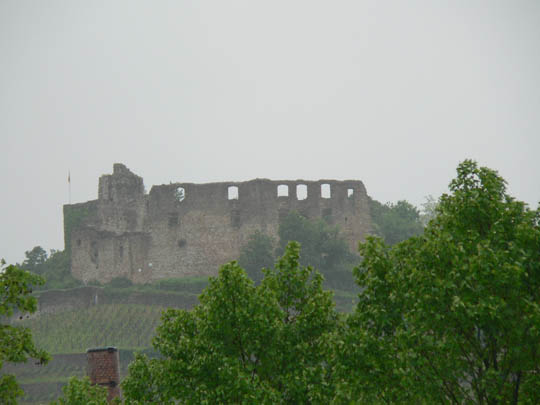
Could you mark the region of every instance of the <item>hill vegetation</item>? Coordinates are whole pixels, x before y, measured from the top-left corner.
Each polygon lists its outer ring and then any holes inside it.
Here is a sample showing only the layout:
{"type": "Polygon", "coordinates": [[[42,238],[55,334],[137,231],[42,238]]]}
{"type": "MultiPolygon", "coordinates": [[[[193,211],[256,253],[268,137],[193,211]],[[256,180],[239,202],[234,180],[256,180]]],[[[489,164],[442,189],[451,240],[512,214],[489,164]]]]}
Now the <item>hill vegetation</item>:
{"type": "Polygon", "coordinates": [[[33,286],[41,284],[45,281],[41,277],[21,269],[14,265],[5,266],[3,258],[0,262],[0,402],[7,405],[16,404],[16,398],[23,394],[13,374],[7,373],[3,369],[6,362],[19,363],[26,362],[28,358],[35,358],[39,364],[46,364],[50,358],[49,354],[35,345],[29,328],[9,322],[15,313],[32,313],[36,311],[36,298],[31,295],[33,286]]]}
{"type": "MultiPolygon", "coordinates": [[[[69,271],[69,258],[65,251],[52,251],[48,254],[39,245],[25,253],[25,260],[19,265],[47,278],[46,284],[37,289],[37,296],[46,300],[48,304],[59,302],[51,313],[45,313],[35,318],[23,320],[20,324],[30,328],[38,345],[53,354],[55,359],[49,366],[37,367],[29,364],[14,369],[27,393],[25,401],[39,401],[55,399],[60,393],[60,389],[72,375],[84,376],[84,356],[78,359],[77,354],[84,353],[88,348],[112,344],[121,349],[123,367],[128,367],[125,358],[133,359],[133,351],[151,351],[151,342],[160,321],[160,314],[165,308],[172,307],[190,309],[198,303],[197,296],[208,286],[208,279],[204,277],[168,279],[142,285],[135,285],[126,278],[116,278],[104,285],[92,281],[93,286],[101,287],[95,305],[76,308],[68,305],[62,310],[62,303],[76,298],[80,293],[81,283],[73,278],[69,271]]],[[[333,299],[339,312],[351,312],[356,305],[359,289],[350,270],[361,261],[358,255],[350,251],[339,234],[339,230],[323,220],[309,220],[296,213],[291,213],[281,224],[277,241],[260,232],[253,234],[238,260],[257,284],[264,278],[261,268],[273,268],[275,263],[283,253],[288,240],[299,240],[302,246],[300,263],[320,270],[324,277],[324,286],[334,291],[333,299]]],[[[409,216],[407,220],[417,221],[417,217],[409,216]]],[[[376,231],[382,227],[375,225],[376,231]]],[[[394,212],[389,208],[386,212],[394,212]]]]}
{"type": "Polygon", "coordinates": [[[383,204],[369,197],[369,205],[375,234],[385,240],[386,244],[393,245],[412,237],[419,235],[423,232],[425,223],[425,218],[421,215],[419,210],[405,200],[401,200],[396,203],[387,203],[383,204]]]}
{"type": "Polygon", "coordinates": [[[82,285],[80,281],[77,280],[71,275],[70,268],[69,256],[66,251],[51,250],[49,255],[41,246],[37,246],[32,249],[25,252],[25,260],[16,266],[41,276],[45,279],[45,283],[36,287],[37,290],[59,289],[76,287],[82,285]]]}
{"type": "Polygon", "coordinates": [[[52,354],[61,353],[84,353],[88,348],[112,345],[124,349],[145,349],[149,347],[162,312],[165,308],[157,306],[143,305],[110,304],[95,306],[86,309],[49,314],[44,314],[37,318],[22,321],[22,325],[31,329],[37,345],[52,354]]]}
{"type": "MultiPolygon", "coordinates": [[[[339,231],[323,221],[311,221],[293,212],[281,223],[277,241],[261,233],[252,235],[239,260],[222,266],[218,276],[209,280],[166,280],[141,287],[119,278],[102,288],[105,302],[80,312],[93,324],[102,324],[132,358],[123,387],[126,399],[143,403],[422,403],[531,404],[540,402],[540,307],[540,208],[535,211],[506,194],[505,181],[495,172],[467,160],[458,166],[458,176],[450,185],[451,193],[431,202],[431,221],[421,217],[416,209],[406,202],[382,205],[371,201],[375,230],[381,237],[370,237],[359,246],[362,257],[352,254],[339,236],[339,231]],[[151,309],[129,301],[133,297],[182,297],[195,296],[204,288],[195,309],[167,309],[159,321],[154,321],[163,306],[156,305],[151,309]],[[357,297],[351,313],[339,314],[323,285],[338,291],[333,297],[345,301],[357,297]],[[151,339],[154,352],[133,355],[132,349],[143,348],[151,339]],[[352,276],[344,274],[354,263],[358,264],[352,276]],[[298,243],[290,239],[302,240],[305,251],[301,251],[298,243]],[[113,331],[116,324],[123,332],[113,331]],[[321,275],[312,266],[321,268],[321,275]]],[[[36,339],[53,352],[64,346],[77,351],[77,345],[93,344],[92,340],[76,343],[48,331],[48,325],[67,324],[80,331],[79,341],[94,333],[68,312],[23,321],[34,328],[36,339]]],[[[65,383],[68,377],[57,372],[36,377],[26,373],[26,382],[65,383]]],[[[73,397],[86,394],[88,384],[75,378],[64,394],[73,397]]],[[[66,372],[78,372],[72,367],[65,367],[66,372]]]]}
{"type": "Polygon", "coordinates": [[[329,294],[322,289],[322,275],[299,263],[299,245],[292,241],[272,270],[267,270],[257,286],[235,262],[224,265],[200,298],[200,304],[192,311],[170,310],[165,313],[152,346],[162,355],[154,359],[137,355],[123,384],[126,399],[141,403],[288,403],[381,403],[535,404],[540,402],[540,230],[540,207],[534,211],[506,194],[505,181],[495,172],[466,160],[458,168],[458,176],[450,185],[451,195],[442,195],[434,219],[429,222],[424,233],[389,247],[381,238],[370,237],[359,248],[364,260],[354,271],[356,282],[362,290],[357,307],[351,315],[340,316],[334,309],[329,294]]]}
{"type": "Polygon", "coordinates": [[[335,290],[340,290],[352,292],[356,291],[353,277],[350,269],[359,262],[359,257],[350,251],[344,239],[340,236],[339,229],[331,226],[322,219],[310,220],[295,212],[291,212],[280,223],[278,232],[279,240],[275,240],[268,235],[258,231],[251,235],[247,244],[242,250],[238,261],[241,267],[246,269],[247,274],[257,283],[261,281],[263,277],[262,268],[271,269],[279,258],[284,252],[285,248],[289,241],[298,241],[302,248],[299,260],[302,265],[310,266],[320,271],[324,278],[325,287],[335,290]]]}

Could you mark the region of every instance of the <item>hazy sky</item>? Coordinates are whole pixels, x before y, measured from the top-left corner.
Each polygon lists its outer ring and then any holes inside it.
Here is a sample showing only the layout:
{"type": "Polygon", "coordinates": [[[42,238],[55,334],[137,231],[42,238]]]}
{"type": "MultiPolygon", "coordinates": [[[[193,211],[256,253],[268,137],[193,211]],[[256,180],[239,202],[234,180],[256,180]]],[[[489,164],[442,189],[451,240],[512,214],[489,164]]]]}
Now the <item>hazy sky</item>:
{"type": "Polygon", "coordinates": [[[476,1],[338,1],[291,0],[199,1],[52,1],[0,0],[0,169],[2,196],[0,201],[1,241],[0,256],[11,262],[23,260],[24,252],[39,244],[45,248],[63,249],[62,205],[68,202],[67,174],[71,171],[73,203],[97,198],[98,176],[112,172],[113,162],[122,162],[144,178],[146,188],[172,181],[203,182],[262,178],[281,179],[361,179],[372,197],[383,202],[404,199],[418,205],[430,194],[437,196],[445,192],[459,162],[468,157],[497,170],[508,181],[511,194],[535,207],[540,198],[540,0],[476,1]]]}

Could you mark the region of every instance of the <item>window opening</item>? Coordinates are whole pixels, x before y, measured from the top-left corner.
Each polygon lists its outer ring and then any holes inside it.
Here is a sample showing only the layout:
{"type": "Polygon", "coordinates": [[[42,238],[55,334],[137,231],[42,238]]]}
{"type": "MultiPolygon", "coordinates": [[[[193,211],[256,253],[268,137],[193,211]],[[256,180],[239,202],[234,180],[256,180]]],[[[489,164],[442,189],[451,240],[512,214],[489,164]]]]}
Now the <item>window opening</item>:
{"type": "Polygon", "coordinates": [[[175,198],[178,202],[182,202],[185,198],[185,189],[182,187],[177,187],[174,192],[174,196],[175,198]]]}
{"type": "Polygon", "coordinates": [[[298,200],[303,200],[307,199],[308,193],[307,189],[307,185],[303,184],[300,184],[296,186],[296,195],[298,200]]]}
{"type": "Polygon", "coordinates": [[[288,197],[289,195],[289,189],[288,185],[278,185],[277,188],[277,196],[280,197],[288,197]]]}
{"type": "Polygon", "coordinates": [[[327,199],[331,198],[331,191],[330,184],[321,184],[321,197],[327,199]]]}
{"type": "Polygon", "coordinates": [[[347,190],[347,197],[349,198],[353,196],[354,194],[354,189],[350,188],[348,189],[347,190]]]}
{"type": "Polygon", "coordinates": [[[228,200],[238,200],[239,198],[239,194],[238,187],[236,186],[229,186],[228,189],[228,200]]]}

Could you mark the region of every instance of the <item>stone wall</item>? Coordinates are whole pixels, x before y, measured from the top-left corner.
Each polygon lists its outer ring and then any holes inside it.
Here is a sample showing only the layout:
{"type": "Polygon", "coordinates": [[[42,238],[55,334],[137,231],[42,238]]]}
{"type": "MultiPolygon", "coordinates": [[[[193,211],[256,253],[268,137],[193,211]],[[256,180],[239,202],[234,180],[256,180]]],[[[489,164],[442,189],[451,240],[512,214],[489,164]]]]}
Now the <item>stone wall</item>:
{"type": "Polygon", "coordinates": [[[98,200],[64,206],[64,213],[73,211],[73,207],[86,215],[72,222],[65,248],[70,247],[73,276],[84,281],[95,280],[106,282],[115,277],[127,277],[138,284],[162,278],[187,276],[216,275],[220,265],[237,258],[248,237],[257,229],[276,237],[280,220],[293,210],[308,218],[323,218],[331,224],[338,226],[352,250],[372,230],[366,190],[362,182],[357,180],[279,181],[260,179],[243,182],[232,182],[201,184],[181,183],[153,186],[149,193],[145,194],[142,178],[134,174],[122,164],[114,164],[113,175],[103,175],[99,181],[98,200]]]}

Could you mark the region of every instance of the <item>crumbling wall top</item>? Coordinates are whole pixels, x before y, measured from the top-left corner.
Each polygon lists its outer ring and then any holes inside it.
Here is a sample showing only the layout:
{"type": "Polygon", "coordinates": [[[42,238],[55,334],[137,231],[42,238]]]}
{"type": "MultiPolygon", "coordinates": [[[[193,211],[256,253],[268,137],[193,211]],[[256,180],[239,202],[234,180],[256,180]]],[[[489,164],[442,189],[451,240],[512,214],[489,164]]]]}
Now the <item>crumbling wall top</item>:
{"type": "Polygon", "coordinates": [[[142,177],[138,176],[132,172],[124,165],[120,163],[115,163],[113,166],[113,174],[104,175],[100,177],[99,182],[98,199],[103,202],[127,202],[139,199],[144,196],[144,185],[142,177]]]}
{"type": "Polygon", "coordinates": [[[125,174],[130,175],[134,175],[134,173],[130,171],[131,170],[124,165],[125,164],[119,163],[114,163],[113,166],[113,174],[116,175],[125,174]]]}

